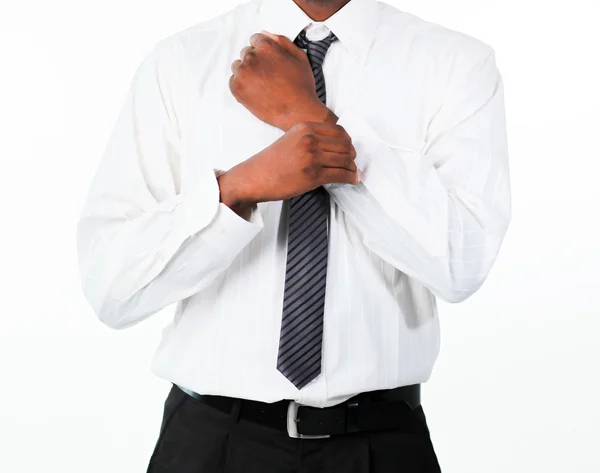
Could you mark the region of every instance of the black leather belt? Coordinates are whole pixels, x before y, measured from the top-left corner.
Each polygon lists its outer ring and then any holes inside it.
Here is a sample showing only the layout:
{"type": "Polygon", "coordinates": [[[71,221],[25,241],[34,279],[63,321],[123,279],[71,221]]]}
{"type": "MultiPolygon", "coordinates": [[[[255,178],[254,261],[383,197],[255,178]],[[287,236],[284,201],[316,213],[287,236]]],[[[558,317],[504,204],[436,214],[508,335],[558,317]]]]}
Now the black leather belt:
{"type": "Polygon", "coordinates": [[[267,426],[288,433],[290,437],[301,438],[321,438],[358,432],[391,429],[396,428],[407,422],[407,413],[420,406],[420,384],[392,389],[368,392],[357,395],[339,404],[324,408],[318,408],[301,405],[294,401],[285,400],[273,403],[267,403],[221,396],[191,394],[195,400],[227,413],[239,412],[239,418],[267,426]]]}

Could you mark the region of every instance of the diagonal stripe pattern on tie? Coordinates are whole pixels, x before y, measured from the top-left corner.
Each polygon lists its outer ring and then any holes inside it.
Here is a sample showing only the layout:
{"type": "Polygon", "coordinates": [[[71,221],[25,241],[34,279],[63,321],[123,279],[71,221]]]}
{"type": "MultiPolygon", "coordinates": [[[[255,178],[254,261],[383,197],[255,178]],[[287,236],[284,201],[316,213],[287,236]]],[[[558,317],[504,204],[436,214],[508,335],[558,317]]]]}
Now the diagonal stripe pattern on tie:
{"type": "MultiPolygon", "coordinates": [[[[320,374],[322,345],[324,305],[326,284],[328,245],[327,222],[329,207],[329,195],[322,186],[295,197],[289,200],[288,244],[282,320],[277,365],[277,369],[299,389],[303,387],[320,374]]],[[[323,74],[322,65],[327,51],[333,42],[337,39],[333,33],[321,41],[309,41],[303,30],[294,41],[299,48],[305,49],[313,72],[317,94],[322,103],[326,103],[325,79],[323,74]]]]}

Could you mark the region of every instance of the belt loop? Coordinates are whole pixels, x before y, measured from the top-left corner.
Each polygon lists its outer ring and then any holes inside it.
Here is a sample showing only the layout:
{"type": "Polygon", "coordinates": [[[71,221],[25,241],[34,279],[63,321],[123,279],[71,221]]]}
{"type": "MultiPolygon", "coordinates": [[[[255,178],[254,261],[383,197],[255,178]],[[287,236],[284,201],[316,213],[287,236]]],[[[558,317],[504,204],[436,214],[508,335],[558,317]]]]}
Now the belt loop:
{"type": "Polygon", "coordinates": [[[345,430],[346,428],[346,433],[354,433],[360,430],[359,426],[359,422],[357,409],[359,405],[360,401],[353,401],[345,405],[346,423],[345,430]]]}
{"type": "Polygon", "coordinates": [[[230,422],[232,423],[236,423],[239,421],[242,404],[243,401],[240,399],[234,399],[232,405],[230,413],[230,422]]]}

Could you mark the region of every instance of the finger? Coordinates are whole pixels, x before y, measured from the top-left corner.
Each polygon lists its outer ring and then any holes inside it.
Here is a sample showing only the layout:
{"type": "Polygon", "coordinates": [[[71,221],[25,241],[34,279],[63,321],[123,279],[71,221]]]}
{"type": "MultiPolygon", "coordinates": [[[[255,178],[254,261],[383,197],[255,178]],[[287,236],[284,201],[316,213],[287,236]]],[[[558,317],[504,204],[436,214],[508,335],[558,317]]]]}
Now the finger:
{"type": "Polygon", "coordinates": [[[318,143],[321,150],[325,151],[348,154],[353,160],[356,156],[356,151],[351,141],[348,137],[344,136],[338,136],[322,135],[318,137],[318,143]]]}
{"type": "Polygon", "coordinates": [[[231,72],[234,74],[232,75],[237,75],[237,73],[242,62],[242,61],[238,59],[234,61],[233,62],[231,66],[231,72]]]}
{"type": "Polygon", "coordinates": [[[325,167],[336,168],[342,168],[355,173],[357,172],[357,167],[355,163],[354,159],[350,154],[346,153],[328,152],[321,152],[320,164],[325,167]]]}
{"type": "Polygon", "coordinates": [[[360,181],[358,173],[354,172],[341,168],[323,168],[321,172],[321,178],[322,184],[331,183],[339,183],[356,184],[360,181]]]}
{"type": "Polygon", "coordinates": [[[265,30],[261,30],[260,33],[261,34],[268,37],[273,40],[273,41],[278,42],[279,35],[269,32],[265,30]]]}
{"type": "Polygon", "coordinates": [[[255,49],[251,46],[247,46],[243,48],[240,53],[240,59],[243,61],[246,56],[247,55],[253,51],[255,49]]]}
{"type": "Polygon", "coordinates": [[[308,61],[306,53],[295,44],[286,37],[282,37],[280,45],[287,51],[291,54],[304,60],[308,61]]]}
{"type": "Polygon", "coordinates": [[[273,40],[269,37],[261,33],[254,33],[250,38],[250,45],[255,48],[257,48],[273,42],[273,40]]]}
{"type": "Polygon", "coordinates": [[[339,125],[335,124],[320,122],[311,122],[308,124],[312,131],[320,135],[333,136],[341,137],[345,137],[349,138],[349,136],[343,127],[339,125]]]}

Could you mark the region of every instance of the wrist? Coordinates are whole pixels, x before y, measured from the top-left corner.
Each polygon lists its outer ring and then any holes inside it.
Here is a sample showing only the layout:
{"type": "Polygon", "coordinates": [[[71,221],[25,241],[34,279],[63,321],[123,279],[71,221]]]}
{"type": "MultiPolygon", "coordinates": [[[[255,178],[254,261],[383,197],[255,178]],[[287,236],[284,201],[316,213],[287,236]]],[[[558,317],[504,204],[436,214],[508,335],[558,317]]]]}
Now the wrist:
{"type": "Polygon", "coordinates": [[[217,176],[217,180],[220,192],[220,202],[226,205],[237,213],[239,213],[238,210],[244,211],[245,210],[256,206],[256,202],[251,200],[246,192],[245,185],[246,180],[239,178],[236,173],[237,169],[234,167],[227,171],[221,173],[217,176]]]}
{"type": "Polygon", "coordinates": [[[333,124],[337,123],[339,118],[324,104],[320,102],[314,104],[306,105],[301,108],[300,107],[293,113],[287,114],[286,119],[282,126],[279,127],[286,132],[298,123],[309,122],[317,122],[333,124]]]}

